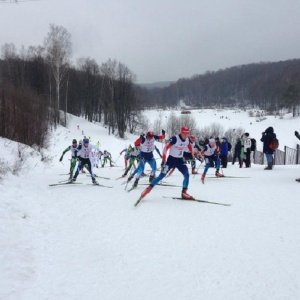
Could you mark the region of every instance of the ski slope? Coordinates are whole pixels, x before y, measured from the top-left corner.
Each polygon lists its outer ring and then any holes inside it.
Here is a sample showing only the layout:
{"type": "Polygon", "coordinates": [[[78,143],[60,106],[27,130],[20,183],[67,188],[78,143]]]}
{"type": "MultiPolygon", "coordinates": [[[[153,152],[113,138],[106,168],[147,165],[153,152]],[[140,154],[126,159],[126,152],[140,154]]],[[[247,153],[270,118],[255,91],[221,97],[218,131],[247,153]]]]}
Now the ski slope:
{"type": "MultiPolygon", "coordinates": [[[[7,300],[53,299],[58,300],[97,299],[112,300],[127,299],[218,300],[277,299],[298,300],[300,296],[300,209],[299,184],[294,179],[300,177],[300,166],[277,166],[271,171],[264,171],[262,165],[253,165],[248,169],[229,164],[227,169],[222,169],[225,175],[246,178],[214,178],[214,169],[209,169],[205,184],[200,182],[200,175],[190,175],[189,193],[196,198],[214,202],[232,204],[228,207],[213,204],[171,199],[180,196],[183,177],[177,170],[163,182],[177,186],[157,186],[134,208],[134,203],[148,183],[148,177],[142,178],[138,187],[130,192],[124,190],[124,179],[115,180],[123,174],[124,164],[123,157],[118,154],[138,137],[129,134],[126,141],[107,135],[107,130],[99,124],[93,124],[76,117],[71,117],[68,128],[59,127],[49,138],[50,148],[44,154],[46,162],[41,162],[41,155],[27,147],[22,150],[27,159],[19,176],[8,174],[0,184],[0,299],[7,300]],[[73,138],[82,139],[82,129],[86,136],[90,136],[93,144],[100,140],[102,150],[110,150],[117,166],[95,169],[96,174],[110,179],[98,178],[99,183],[113,188],[88,185],[92,180],[85,174],[79,174],[77,181],[83,184],[49,187],[50,184],[66,179],[69,167],[69,152],[65,154],[63,162],[59,162],[60,153],[71,143],[73,138]]],[[[297,143],[293,130],[299,130],[299,119],[280,119],[272,117],[257,123],[245,113],[226,112],[228,119],[220,119],[222,112],[200,111],[195,113],[200,126],[206,126],[211,122],[220,122],[225,127],[241,126],[259,141],[260,133],[269,126],[273,126],[281,142],[292,147],[297,143]]],[[[17,144],[0,137],[0,154],[11,166],[17,157],[17,144]]],[[[148,111],[148,117],[154,121],[156,111],[148,111]]],[[[200,174],[204,168],[197,163],[200,174]]]]}

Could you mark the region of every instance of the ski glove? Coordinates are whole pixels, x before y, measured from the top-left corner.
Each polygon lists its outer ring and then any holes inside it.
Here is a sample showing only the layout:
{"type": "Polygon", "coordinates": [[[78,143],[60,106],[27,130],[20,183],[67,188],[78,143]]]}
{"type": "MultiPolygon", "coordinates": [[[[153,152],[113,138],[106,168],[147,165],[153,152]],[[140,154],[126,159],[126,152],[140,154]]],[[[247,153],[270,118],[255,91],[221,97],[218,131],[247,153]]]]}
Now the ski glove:
{"type": "Polygon", "coordinates": [[[161,166],[161,172],[165,174],[167,174],[168,170],[168,166],[167,166],[165,161],[162,161],[161,166]]]}
{"type": "Polygon", "coordinates": [[[162,135],[165,135],[165,130],[162,130],[162,135]]]}
{"type": "Polygon", "coordinates": [[[295,136],[299,139],[300,139],[300,135],[298,131],[295,131],[295,136]]]}
{"type": "Polygon", "coordinates": [[[61,156],[59,160],[61,162],[63,160],[63,156],[61,156]]]}

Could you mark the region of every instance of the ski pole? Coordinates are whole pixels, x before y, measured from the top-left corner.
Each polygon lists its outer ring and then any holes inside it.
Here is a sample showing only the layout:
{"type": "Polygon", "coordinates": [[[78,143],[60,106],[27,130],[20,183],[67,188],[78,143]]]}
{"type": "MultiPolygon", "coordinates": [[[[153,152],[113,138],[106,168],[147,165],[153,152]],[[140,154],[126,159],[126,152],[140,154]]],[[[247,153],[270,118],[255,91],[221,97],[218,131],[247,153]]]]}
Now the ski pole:
{"type": "MultiPolygon", "coordinates": [[[[128,189],[127,188],[127,186],[129,182],[129,180],[127,180],[124,190],[128,189]]],[[[132,173],[133,168],[131,168],[131,173],[130,171],[129,177],[131,176],[133,172],[132,173]]],[[[128,178],[128,179],[129,179],[130,178],[128,178]]]]}
{"type": "MultiPolygon", "coordinates": [[[[203,161],[202,159],[202,161],[198,159],[200,162],[201,162],[196,171],[198,174],[198,171],[202,165],[203,161]]],[[[193,178],[194,178],[196,174],[194,174],[193,178]]]]}
{"type": "Polygon", "coordinates": [[[118,160],[121,155],[122,154],[120,154],[114,163],[116,164],[118,160]]]}

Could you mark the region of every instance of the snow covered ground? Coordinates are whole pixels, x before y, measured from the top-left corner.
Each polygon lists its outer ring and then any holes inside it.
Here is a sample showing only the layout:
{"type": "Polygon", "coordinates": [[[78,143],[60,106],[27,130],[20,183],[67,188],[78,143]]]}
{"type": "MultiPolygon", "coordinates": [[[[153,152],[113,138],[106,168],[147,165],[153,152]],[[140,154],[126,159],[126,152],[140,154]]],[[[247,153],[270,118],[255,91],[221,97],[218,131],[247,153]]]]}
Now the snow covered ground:
{"type": "MultiPolygon", "coordinates": [[[[65,300],[99,299],[103,300],[136,299],[165,299],[180,300],[184,299],[233,300],[249,299],[300,300],[300,199],[299,194],[300,184],[294,180],[300,177],[300,166],[277,166],[271,171],[264,171],[262,165],[253,165],[248,169],[229,164],[223,171],[225,175],[246,178],[215,178],[213,169],[209,170],[205,184],[200,183],[200,175],[190,176],[189,193],[198,199],[231,204],[229,207],[211,204],[177,200],[162,197],[180,196],[182,176],[177,170],[165,182],[179,186],[156,186],[137,207],[132,206],[146,185],[148,178],[141,178],[139,187],[129,193],[124,190],[123,179],[115,180],[123,174],[124,161],[118,154],[138,137],[129,135],[126,141],[107,135],[107,130],[101,126],[73,116],[68,129],[60,127],[50,138],[50,151],[43,154],[45,162],[41,162],[41,156],[28,147],[22,147],[21,151],[27,158],[18,177],[8,173],[0,184],[0,300],[42,300],[46,299],[65,300]],[[69,168],[69,152],[65,154],[63,163],[58,162],[60,155],[73,138],[82,139],[82,132],[91,137],[93,145],[100,140],[102,150],[111,151],[117,167],[95,169],[96,174],[111,179],[98,179],[101,184],[114,187],[108,188],[88,185],[92,180],[84,174],[80,174],[77,181],[83,184],[52,187],[48,185],[66,179],[69,168]]],[[[245,112],[219,111],[192,111],[201,126],[206,126],[213,122],[220,122],[225,128],[242,127],[259,141],[260,135],[268,126],[273,126],[280,140],[281,148],[285,145],[293,148],[298,141],[293,132],[300,129],[299,119],[293,119],[288,115],[283,119],[268,117],[262,122],[257,122],[245,112]],[[222,114],[228,118],[219,119],[222,114]]],[[[11,167],[17,156],[17,144],[0,137],[1,159],[11,167]]],[[[151,110],[148,114],[150,120],[155,120],[157,112],[151,110]]]]}

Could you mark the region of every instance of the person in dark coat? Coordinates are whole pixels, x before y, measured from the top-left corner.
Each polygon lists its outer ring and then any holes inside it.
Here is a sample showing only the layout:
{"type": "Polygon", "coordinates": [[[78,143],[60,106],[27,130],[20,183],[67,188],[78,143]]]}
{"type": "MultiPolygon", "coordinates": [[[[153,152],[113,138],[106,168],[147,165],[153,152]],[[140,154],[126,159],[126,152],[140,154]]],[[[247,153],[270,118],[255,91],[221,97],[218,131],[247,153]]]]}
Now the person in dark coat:
{"type": "Polygon", "coordinates": [[[239,166],[241,166],[241,139],[239,138],[237,138],[234,150],[234,154],[232,163],[234,166],[236,159],[238,159],[239,166]]]}
{"type": "Polygon", "coordinates": [[[228,158],[229,151],[231,150],[231,145],[228,141],[226,137],[223,137],[221,141],[220,150],[220,154],[221,164],[223,168],[227,168],[228,158]]]}
{"type": "Polygon", "coordinates": [[[267,167],[265,167],[265,170],[272,170],[273,166],[273,158],[274,150],[270,148],[270,144],[276,136],[276,135],[274,132],[274,131],[273,127],[268,127],[262,134],[262,138],[259,140],[263,142],[263,153],[265,154],[267,161],[267,167]]]}
{"type": "MultiPolygon", "coordinates": [[[[295,131],[295,135],[300,141],[300,135],[298,131],[295,131]]],[[[298,182],[300,182],[300,178],[299,178],[295,180],[298,182]]]]}

